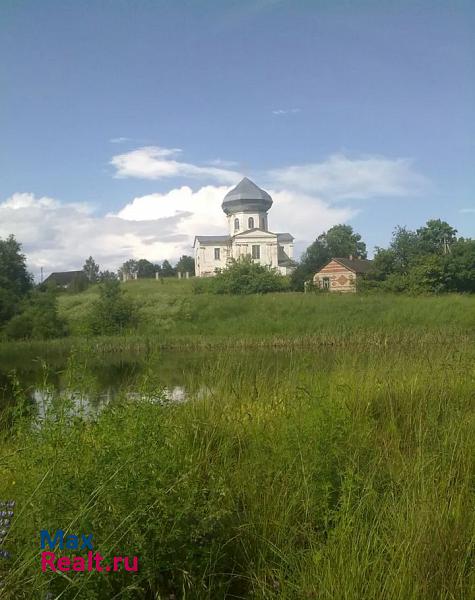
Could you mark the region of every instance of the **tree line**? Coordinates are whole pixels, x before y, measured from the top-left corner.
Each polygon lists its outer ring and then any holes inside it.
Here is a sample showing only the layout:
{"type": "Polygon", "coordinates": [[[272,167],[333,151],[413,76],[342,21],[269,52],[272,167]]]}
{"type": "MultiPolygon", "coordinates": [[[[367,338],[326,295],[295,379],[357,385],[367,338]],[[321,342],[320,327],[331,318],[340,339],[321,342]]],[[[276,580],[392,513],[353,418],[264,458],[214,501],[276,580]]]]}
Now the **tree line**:
{"type": "Polygon", "coordinates": [[[101,283],[108,280],[115,279],[142,279],[160,277],[158,278],[175,277],[179,272],[184,274],[188,272],[190,276],[194,276],[195,272],[195,263],[193,257],[183,254],[174,267],[167,259],[160,263],[153,263],[146,259],[130,259],[123,263],[117,272],[107,270],[101,271],[99,266],[91,255],[83,266],[83,271],[87,279],[91,283],[101,283]]]}
{"type": "MultiPolygon", "coordinates": [[[[412,293],[475,292],[475,240],[456,236],[458,231],[446,222],[439,219],[431,219],[423,226],[414,231],[402,226],[397,226],[394,230],[388,247],[376,247],[371,270],[358,284],[360,291],[376,290],[400,293],[412,293]]],[[[305,281],[312,281],[313,275],[334,257],[344,257],[367,258],[366,244],[350,225],[336,225],[321,235],[306,249],[291,277],[292,289],[302,290],[305,281]]]]}

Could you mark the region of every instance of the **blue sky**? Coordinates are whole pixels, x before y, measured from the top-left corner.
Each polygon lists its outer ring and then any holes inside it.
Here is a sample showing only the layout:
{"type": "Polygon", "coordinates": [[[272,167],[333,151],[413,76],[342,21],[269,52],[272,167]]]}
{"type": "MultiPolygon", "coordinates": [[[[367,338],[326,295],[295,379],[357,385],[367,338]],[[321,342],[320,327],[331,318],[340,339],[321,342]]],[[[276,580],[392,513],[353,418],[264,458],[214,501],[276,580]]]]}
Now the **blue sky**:
{"type": "Polygon", "coordinates": [[[346,221],[362,234],[369,248],[386,244],[396,223],[416,228],[432,217],[445,218],[465,236],[475,236],[475,3],[452,0],[415,2],[271,1],[133,1],[3,0],[0,4],[0,237],[13,231],[25,247],[32,270],[80,267],[82,258],[94,253],[105,266],[115,267],[131,256],[157,260],[191,252],[192,235],[225,232],[225,222],[218,205],[223,192],[244,174],[273,192],[274,204],[269,216],[270,229],[288,230],[296,236],[298,251],[333,223],[346,221]]]}

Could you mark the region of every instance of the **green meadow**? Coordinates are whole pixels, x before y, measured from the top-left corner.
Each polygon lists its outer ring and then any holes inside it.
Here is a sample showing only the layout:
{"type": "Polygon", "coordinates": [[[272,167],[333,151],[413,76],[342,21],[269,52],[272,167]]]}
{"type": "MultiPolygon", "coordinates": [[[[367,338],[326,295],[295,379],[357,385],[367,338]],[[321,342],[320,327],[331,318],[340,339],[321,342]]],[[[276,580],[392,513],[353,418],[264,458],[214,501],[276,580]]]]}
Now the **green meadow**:
{"type": "Polygon", "coordinates": [[[107,338],[85,337],[84,318],[98,291],[60,296],[60,313],[67,319],[72,335],[61,341],[2,344],[0,363],[8,364],[9,390],[3,410],[0,449],[0,497],[16,499],[15,515],[4,544],[13,560],[0,562],[4,598],[112,599],[186,599],[469,600],[475,596],[475,349],[474,345],[475,299],[469,296],[416,297],[375,295],[340,296],[288,293],[233,298],[193,293],[191,281],[142,281],[125,284],[126,293],[136,300],[140,313],[139,329],[127,335],[107,338]],[[138,556],[139,571],[108,573],[41,573],[39,531],[60,529],[72,534],[93,533],[97,551],[107,558],[116,555],[138,556]],[[92,413],[87,409],[93,384],[87,366],[122,354],[138,356],[142,364],[137,376],[122,383],[116,397],[92,413]],[[62,387],[53,386],[45,369],[35,385],[42,390],[41,407],[31,401],[31,391],[19,377],[21,362],[37,359],[61,361],[62,387]],[[167,396],[158,366],[167,358],[188,394],[185,402],[174,402],[167,396]]]}

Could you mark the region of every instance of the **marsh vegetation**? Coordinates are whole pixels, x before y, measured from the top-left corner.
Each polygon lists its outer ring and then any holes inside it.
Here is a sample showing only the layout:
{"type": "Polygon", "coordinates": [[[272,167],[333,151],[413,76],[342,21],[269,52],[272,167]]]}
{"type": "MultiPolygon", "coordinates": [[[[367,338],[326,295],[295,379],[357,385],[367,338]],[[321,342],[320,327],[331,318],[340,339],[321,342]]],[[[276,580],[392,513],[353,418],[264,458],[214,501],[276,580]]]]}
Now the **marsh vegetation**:
{"type": "Polygon", "coordinates": [[[152,281],[127,283],[127,295],[141,301],[142,322],[134,337],[95,338],[77,343],[83,316],[96,291],[60,297],[60,312],[77,331],[68,348],[56,341],[42,345],[51,367],[41,367],[29,379],[14,368],[15,352],[38,354],[40,348],[31,344],[10,345],[9,364],[2,348],[6,377],[0,457],[1,496],[17,499],[17,512],[5,543],[15,558],[1,565],[7,599],[40,598],[47,590],[62,598],[242,598],[465,599],[474,597],[474,461],[475,457],[473,299],[459,296],[441,298],[337,297],[284,294],[240,298],[193,295],[187,281],[161,285],[152,281]],[[101,555],[138,555],[138,573],[54,575],[40,573],[38,531],[59,529],[92,533],[101,555]],[[115,381],[114,395],[97,410],[87,410],[89,400],[115,381]],[[163,389],[178,384],[186,390],[186,401],[174,402],[163,389]],[[107,384],[97,367],[107,359],[112,370],[107,384]],[[41,411],[31,400],[32,389],[43,389],[41,411]],[[120,354],[136,344],[136,358],[120,354]],[[185,349],[157,351],[159,345],[185,349]]]}

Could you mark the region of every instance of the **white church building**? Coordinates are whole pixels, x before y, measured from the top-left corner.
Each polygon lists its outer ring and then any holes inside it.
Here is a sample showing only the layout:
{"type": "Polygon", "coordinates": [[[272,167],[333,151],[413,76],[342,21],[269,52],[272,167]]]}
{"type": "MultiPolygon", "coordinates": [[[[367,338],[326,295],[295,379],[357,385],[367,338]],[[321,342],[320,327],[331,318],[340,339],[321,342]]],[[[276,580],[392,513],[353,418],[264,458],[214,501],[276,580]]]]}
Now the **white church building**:
{"type": "Polygon", "coordinates": [[[293,255],[293,236],[288,233],[274,233],[268,230],[268,212],[274,202],[270,195],[246,177],[236,187],[226,194],[221,207],[227,218],[229,235],[219,236],[196,236],[194,244],[195,254],[195,271],[197,276],[204,277],[213,276],[217,269],[225,268],[229,259],[237,259],[242,256],[251,256],[253,260],[259,263],[276,269],[283,275],[290,274],[294,268],[293,255]]]}

